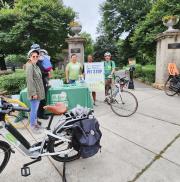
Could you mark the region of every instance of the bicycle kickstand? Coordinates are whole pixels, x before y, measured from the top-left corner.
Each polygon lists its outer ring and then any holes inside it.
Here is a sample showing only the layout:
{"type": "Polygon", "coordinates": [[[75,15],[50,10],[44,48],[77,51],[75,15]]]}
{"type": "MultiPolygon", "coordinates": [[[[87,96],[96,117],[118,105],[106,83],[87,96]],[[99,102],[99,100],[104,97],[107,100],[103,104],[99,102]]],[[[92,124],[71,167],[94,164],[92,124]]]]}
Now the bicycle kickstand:
{"type": "MultiPolygon", "coordinates": [[[[62,176],[63,180],[62,178],[63,182],[67,182],[66,177],[66,162],[63,162],[63,178],[62,176]]],[[[67,158],[67,155],[65,155],[65,158],[67,158]]]]}
{"type": "Polygon", "coordinates": [[[31,176],[30,168],[28,166],[34,163],[41,161],[41,157],[38,157],[37,159],[31,162],[24,164],[22,168],[21,169],[21,175],[25,177],[29,176],[30,174],[31,176]]]}

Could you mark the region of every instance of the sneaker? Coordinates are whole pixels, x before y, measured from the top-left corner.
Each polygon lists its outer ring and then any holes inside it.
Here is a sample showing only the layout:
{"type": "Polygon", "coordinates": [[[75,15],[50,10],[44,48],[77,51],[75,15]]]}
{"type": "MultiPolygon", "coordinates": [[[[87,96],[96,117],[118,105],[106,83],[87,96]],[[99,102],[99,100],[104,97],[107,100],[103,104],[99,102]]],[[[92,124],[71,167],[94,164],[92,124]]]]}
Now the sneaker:
{"type": "Polygon", "coordinates": [[[96,106],[98,105],[94,102],[93,105],[96,106]]]}
{"type": "Polygon", "coordinates": [[[31,131],[35,134],[41,134],[42,133],[42,129],[44,129],[39,125],[37,124],[31,127],[31,131]]]}

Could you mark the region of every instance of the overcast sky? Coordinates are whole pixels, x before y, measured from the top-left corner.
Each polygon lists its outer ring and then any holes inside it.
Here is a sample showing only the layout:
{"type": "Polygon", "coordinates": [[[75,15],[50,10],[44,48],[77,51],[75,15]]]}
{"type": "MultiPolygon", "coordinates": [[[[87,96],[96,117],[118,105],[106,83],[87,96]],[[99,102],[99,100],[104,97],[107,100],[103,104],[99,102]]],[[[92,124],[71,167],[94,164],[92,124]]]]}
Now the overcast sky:
{"type": "Polygon", "coordinates": [[[103,4],[101,3],[105,1],[103,0],[63,0],[64,4],[73,8],[73,10],[79,14],[79,19],[82,25],[82,31],[86,31],[86,32],[90,33],[94,41],[97,36],[96,31],[96,29],[98,24],[101,18],[100,13],[100,4],[103,4]]]}

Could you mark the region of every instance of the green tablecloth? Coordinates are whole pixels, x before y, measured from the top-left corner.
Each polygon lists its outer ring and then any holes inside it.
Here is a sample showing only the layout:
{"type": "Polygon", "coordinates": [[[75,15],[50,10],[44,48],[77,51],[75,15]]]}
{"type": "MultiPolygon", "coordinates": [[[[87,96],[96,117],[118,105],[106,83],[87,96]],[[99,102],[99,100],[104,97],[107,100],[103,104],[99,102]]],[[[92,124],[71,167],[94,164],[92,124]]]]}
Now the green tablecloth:
{"type": "MultiPolygon", "coordinates": [[[[57,102],[63,102],[67,105],[68,109],[69,110],[77,106],[78,104],[84,107],[93,108],[91,93],[88,88],[84,86],[66,85],[65,86],[57,88],[49,88],[47,95],[47,104],[52,105],[53,105],[57,102]]],[[[29,106],[29,101],[27,98],[27,88],[20,92],[20,100],[29,106]]]]}

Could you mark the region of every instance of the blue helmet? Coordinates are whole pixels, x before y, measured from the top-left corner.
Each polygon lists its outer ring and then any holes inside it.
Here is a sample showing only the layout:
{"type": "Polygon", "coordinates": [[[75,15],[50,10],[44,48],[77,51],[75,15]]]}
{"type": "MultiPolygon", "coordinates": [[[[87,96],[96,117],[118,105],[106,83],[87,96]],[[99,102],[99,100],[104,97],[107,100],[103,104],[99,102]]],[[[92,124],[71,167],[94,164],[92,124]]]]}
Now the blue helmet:
{"type": "Polygon", "coordinates": [[[40,45],[38,44],[34,44],[31,46],[31,50],[32,49],[40,50],[40,45]]]}

